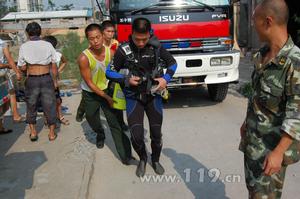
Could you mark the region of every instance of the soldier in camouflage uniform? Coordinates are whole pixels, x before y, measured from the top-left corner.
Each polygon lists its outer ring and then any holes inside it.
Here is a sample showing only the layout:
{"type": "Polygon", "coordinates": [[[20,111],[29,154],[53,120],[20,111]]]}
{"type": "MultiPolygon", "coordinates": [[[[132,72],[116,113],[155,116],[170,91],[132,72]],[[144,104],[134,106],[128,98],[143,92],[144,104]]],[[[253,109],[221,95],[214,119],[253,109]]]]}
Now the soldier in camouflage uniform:
{"type": "Polygon", "coordinates": [[[281,198],[284,179],[287,166],[298,161],[299,157],[300,146],[299,142],[300,138],[300,49],[296,47],[287,32],[288,9],[283,0],[263,0],[256,8],[253,15],[254,25],[261,41],[267,44],[254,57],[254,71],[252,75],[252,84],[253,92],[249,100],[246,119],[241,128],[241,137],[240,150],[244,152],[244,161],[246,182],[249,193],[249,198],[254,199],[277,199],[281,198]]]}

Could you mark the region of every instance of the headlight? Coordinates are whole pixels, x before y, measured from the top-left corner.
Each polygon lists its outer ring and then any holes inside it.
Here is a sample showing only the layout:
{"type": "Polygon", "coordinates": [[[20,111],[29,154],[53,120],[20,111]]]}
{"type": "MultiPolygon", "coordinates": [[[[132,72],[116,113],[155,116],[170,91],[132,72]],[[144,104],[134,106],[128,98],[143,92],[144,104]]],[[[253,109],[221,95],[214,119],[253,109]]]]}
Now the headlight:
{"type": "Polygon", "coordinates": [[[211,58],[210,63],[211,66],[217,66],[221,65],[221,59],[219,58],[211,58]]]}
{"type": "Polygon", "coordinates": [[[231,65],[232,63],[232,57],[225,57],[221,58],[221,65],[231,65]]]}
{"type": "Polygon", "coordinates": [[[228,57],[217,57],[211,58],[210,63],[211,66],[227,66],[232,64],[232,60],[233,60],[231,56],[226,56],[228,57]]]}

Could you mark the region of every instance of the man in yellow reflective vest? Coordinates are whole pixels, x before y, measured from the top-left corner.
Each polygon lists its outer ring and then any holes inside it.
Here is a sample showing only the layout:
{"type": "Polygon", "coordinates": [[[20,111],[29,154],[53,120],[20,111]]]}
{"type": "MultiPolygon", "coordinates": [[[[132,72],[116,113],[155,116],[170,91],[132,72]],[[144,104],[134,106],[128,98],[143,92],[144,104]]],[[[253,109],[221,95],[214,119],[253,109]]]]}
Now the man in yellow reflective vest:
{"type": "MultiPolygon", "coordinates": [[[[114,110],[113,111],[117,118],[123,130],[126,131],[128,130],[128,126],[125,124],[123,114],[123,110],[126,110],[126,102],[121,88],[119,84],[110,81],[108,85],[109,95],[113,98],[114,102],[113,106],[114,110]]],[[[115,31],[115,27],[113,23],[109,20],[105,20],[107,21],[103,21],[101,25],[103,37],[103,45],[105,46],[106,54],[105,60],[104,62],[106,67],[108,65],[115,52],[118,47],[119,43],[115,38],[114,40],[115,31]]],[[[82,100],[81,100],[80,104],[77,110],[76,119],[80,123],[83,119],[85,112],[84,104],[82,100]]]]}
{"type": "Polygon", "coordinates": [[[114,113],[112,112],[113,100],[107,93],[108,82],[105,76],[105,68],[106,70],[105,61],[107,56],[110,56],[106,51],[103,45],[103,36],[100,25],[96,24],[89,24],[85,30],[86,37],[88,40],[90,47],[82,52],[78,58],[78,63],[83,80],[81,84],[82,92],[82,100],[84,104],[86,119],[91,128],[97,133],[96,142],[96,146],[103,149],[105,137],[104,129],[101,123],[100,114],[100,107],[103,111],[111,131],[116,148],[121,160],[125,164],[129,164],[132,157],[131,154],[131,147],[130,140],[123,131],[114,113]]]}

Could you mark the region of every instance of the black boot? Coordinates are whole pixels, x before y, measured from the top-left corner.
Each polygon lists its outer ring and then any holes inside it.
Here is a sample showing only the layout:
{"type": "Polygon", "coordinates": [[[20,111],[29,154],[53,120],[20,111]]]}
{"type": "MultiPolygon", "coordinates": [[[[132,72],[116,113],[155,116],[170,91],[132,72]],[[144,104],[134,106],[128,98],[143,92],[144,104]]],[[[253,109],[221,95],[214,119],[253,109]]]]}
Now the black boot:
{"type": "Polygon", "coordinates": [[[128,157],[126,159],[122,160],[122,163],[125,165],[130,165],[134,164],[134,162],[136,159],[132,156],[128,157]]]}
{"type": "Polygon", "coordinates": [[[85,112],[81,113],[78,111],[77,110],[76,119],[77,122],[82,122],[83,121],[84,113],[85,112]]]}
{"type": "Polygon", "coordinates": [[[136,172],[137,177],[143,177],[145,175],[146,167],[146,161],[144,160],[140,160],[140,161],[137,167],[136,172]]]}
{"type": "Polygon", "coordinates": [[[160,175],[164,174],[165,171],[162,165],[158,162],[152,162],[152,166],[156,174],[160,175]]]}
{"type": "Polygon", "coordinates": [[[96,147],[100,149],[104,147],[104,143],[105,137],[104,139],[101,135],[100,137],[98,133],[96,139],[96,147]]]}
{"type": "Polygon", "coordinates": [[[128,125],[126,125],[125,123],[121,125],[122,130],[124,131],[128,131],[129,129],[128,125]]]}

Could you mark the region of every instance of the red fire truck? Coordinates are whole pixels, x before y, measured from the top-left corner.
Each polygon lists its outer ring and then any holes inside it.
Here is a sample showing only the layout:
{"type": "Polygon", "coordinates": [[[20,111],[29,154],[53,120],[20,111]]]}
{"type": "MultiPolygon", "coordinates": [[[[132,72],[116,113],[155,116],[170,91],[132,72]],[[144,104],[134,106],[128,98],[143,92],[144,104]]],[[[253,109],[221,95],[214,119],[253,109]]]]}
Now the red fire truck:
{"type": "Polygon", "coordinates": [[[181,88],[206,84],[208,88],[209,94],[212,100],[220,102],[224,100],[227,94],[229,83],[237,83],[239,76],[238,68],[240,56],[239,51],[233,49],[233,23],[233,8],[230,0],[153,0],[149,1],[141,0],[106,0],[106,7],[110,17],[117,25],[117,39],[121,42],[127,41],[128,37],[131,33],[131,23],[135,18],[142,17],[148,18],[151,21],[154,33],[159,39],[164,47],[171,52],[177,61],[178,67],[173,79],[168,85],[168,88],[181,88]]]}

